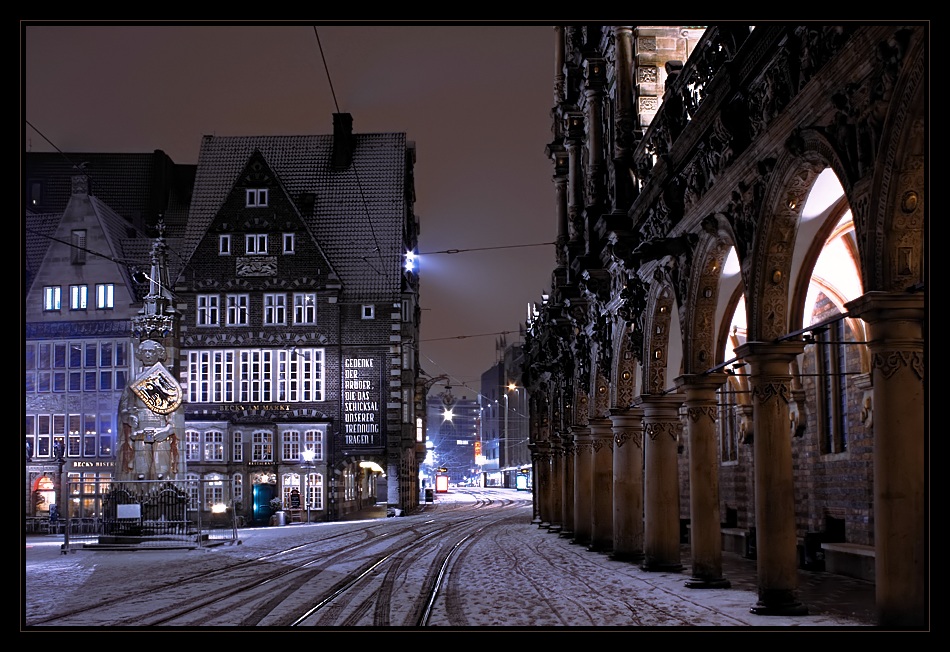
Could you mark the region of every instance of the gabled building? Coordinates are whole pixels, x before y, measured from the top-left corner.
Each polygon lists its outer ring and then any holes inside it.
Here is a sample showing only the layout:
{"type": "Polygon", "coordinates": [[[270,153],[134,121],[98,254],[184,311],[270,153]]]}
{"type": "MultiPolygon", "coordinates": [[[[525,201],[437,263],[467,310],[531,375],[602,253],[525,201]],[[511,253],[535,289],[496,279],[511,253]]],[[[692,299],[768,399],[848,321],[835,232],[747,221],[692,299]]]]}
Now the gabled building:
{"type": "MultiPolygon", "coordinates": [[[[136,313],[149,284],[134,281],[138,262],[146,270],[150,240],[130,232],[130,222],[90,192],[90,175],[76,168],[71,175],[69,201],[58,210],[47,213],[25,212],[23,298],[24,336],[23,355],[26,465],[24,479],[24,513],[28,518],[49,517],[51,505],[58,505],[58,512],[64,516],[62,486],[69,486],[70,514],[75,517],[99,517],[102,494],[113,480],[118,400],[129,379],[133,360],[128,319],[136,313]]],[[[61,186],[57,171],[45,177],[35,170],[30,178],[35,185],[61,186]]]]}
{"type": "Polygon", "coordinates": [[[419,278],[405,268],[406,254],[416,249],[418,232],[413,181],[415,147],[403,133],[353,134],[350,114],[335,114],[333,135],[225,137],[206,136],[202,142],[183,252],[184,266],[173,288],[182,315],[181,368],[186,407],[184,454],[190,479],[229,479],[236,513],[247,521],[265,524],[277,506],[302,519],[329,520],[381,501],[404,511],[418,505],[420,451],[416,444],[415,386],[418,378],[419,278]]]}

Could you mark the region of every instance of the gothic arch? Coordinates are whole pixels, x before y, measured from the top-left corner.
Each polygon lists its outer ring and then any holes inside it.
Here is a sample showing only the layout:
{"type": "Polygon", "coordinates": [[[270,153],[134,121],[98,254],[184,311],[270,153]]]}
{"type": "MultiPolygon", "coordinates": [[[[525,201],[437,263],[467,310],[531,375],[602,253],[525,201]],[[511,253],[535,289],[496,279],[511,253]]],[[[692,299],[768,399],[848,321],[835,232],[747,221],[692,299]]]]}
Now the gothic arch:
{"type": "MultiPolygon", "coordinates": [[[[725,259],[731,246],[717,235],[706,234],[697,244],[693,272],[688,291],[687,305],[692,307],[682,325],[684,360],[684,374],[701,373],[722,361],[722,349],[717,346],[717,307],[719,300],[720,280],[725,259]]],[[[729,319],[731,312],[723,318],[729,319]]]]}
{"type": "Polygon", "coordinates": [[[664,275],[660,274],[660,278],[655,280],[649,293],[647,305],[652,308],[652,317],[644,321],[648,326],[644,338],[644,358],[642,382],[642,394],[663,394],[670,386],[667,380],[667,371],[670,354],[670,332],[672,325],[672,315],[675,305],[675,293],[671,283],[664,275]]]}
{"type": "Polygon", "coordinates": [[[862,274],[866,291],[884,291],[903,292],[923,282],[926,263],[924,256],[926,134],[924,126],[926,120],[924,90],[926,79],[923,43],[918,42],[904,55],[905,65],[895,84],[883,129],[870,197],[867,229],[863,240],[862,274]]]}

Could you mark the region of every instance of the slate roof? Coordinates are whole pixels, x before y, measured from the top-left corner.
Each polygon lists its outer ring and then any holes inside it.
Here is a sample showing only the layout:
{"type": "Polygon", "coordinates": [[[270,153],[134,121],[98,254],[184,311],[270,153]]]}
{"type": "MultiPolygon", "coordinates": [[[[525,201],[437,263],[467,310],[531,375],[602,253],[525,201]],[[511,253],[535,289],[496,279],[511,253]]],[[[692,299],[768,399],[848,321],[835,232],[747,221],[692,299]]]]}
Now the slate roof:
{"type": "Polygon", "coordinates": [[[141,231],[145,225],[153,225],[161,213],[171,235],[182,235],[197,166],[193,164],[176,164],[161,149],[146,153],[28,152],[23,157],[21,176],[26,185],[33,180],[41,180],[43,184],[41,204],[32,207],[36,212],[60,213],[65,210],[72,192],[72,177],[80,172],[86,174],[90,181],[90,194],[103,201],[126,220],[130,228],[141,231]]]}
{"type": "Polygon", "coordinates": [[[354,134],[352,166],[340,171],[331,169],[333,135],[227,137],[205,136],[202,142],[185,237],[183,258],[191,256],[254,151],[259,150],[308,225],[317,242],[340,277],[345,300],[390,300],[401,292],[404,255],[405,225],[412,206],[407,206],[407,196],[411,198],[411,177],[407,179],[407,149],[414,149],[403,133],[354,134]],[[308,194],[313,196],[312,211],[305,198],[308,194]]]}

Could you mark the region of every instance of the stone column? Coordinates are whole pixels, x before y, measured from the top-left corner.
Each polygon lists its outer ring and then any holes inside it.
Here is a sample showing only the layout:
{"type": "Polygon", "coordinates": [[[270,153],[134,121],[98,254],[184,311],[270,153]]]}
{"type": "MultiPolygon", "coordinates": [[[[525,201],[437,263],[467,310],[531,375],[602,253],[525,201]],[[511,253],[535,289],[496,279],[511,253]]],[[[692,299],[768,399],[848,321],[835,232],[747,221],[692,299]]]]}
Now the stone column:
{"type": "Polygon", "coordinates": [[[551,446],[549,482],[550,488],[551,520],[549,530],[553,532],[561,532],[563,523],[563,503],[562,498],[563,486],[563,459],[564,453],[560,438],[556,435],[552,435],[551,446]]]}
{"type": "Polygon", "coordinates": [[[588,549],[592,551],[609,552],[612,548],[613,522],[613,437],[610,419],[603,418],[589,420],[591,443],[591,538],[588,549]]]}
{"type": "Polygon", "coordinates": [[[753,407],[753,450],[755,489],[755,513],[758,601],[751,609],[752,613],[767,615],[806,615],[808,608],[797,599],[798,575],[797,543],[789,413],[791,386],[790,363],[805,349],[801,341],[785,341],[776,343],[747,342],[736,349],[736,354],[751,366],[750,385],[753,407]]]}
{"type": "Polygon", "coordinates": [[[685,585],[690,588],[729,588],[732,583],[722,577],[722,548],[721,517],[719,499],[719,467],[718,440],[716,426],[717,416],[716,391],[726,380],[727,374],[720,372],[701,375],[695,374],[680,376],[675,381],[678,389],[684,392],[687,411],[687,434],[689,445],[690,525],[690,539],[692,563],[692,575],[685,585]]]}
{"type": "Polygon", "coordinates": [[[591,542],[591,469],[592,447],[589,426],[571,426],[571,430],[574,436],[574,477],[573,494],[574,516],[574,530],[572,542],[585,546],[591,542]]]}
{"type": "Polygon", "coordinates": [[[613,548],[610,557],[615,560],[640,562],[644,558],[643,479],[643,411],[640,407],[627,409],[611,409],[612,430],[614,439],[613,466],[613,548]]]}
{"type": "Polygon", "coordinates": [[[645,506],[645,540],[643,569],[649,571],[682,571],[680,547],[679,487],[677,461],[677,437],[682,428],[678,415],[678,410],[682,402],[682,397],[676,394],[641,395],[644,412],[645,451],[645,484],[644,488],[645,506]]]}
{"type": "Polygon", "coordinates": [[[573,434],[568,430],[560,434],[562,449],[562,528],[559,536],[572,539],[574,535],[574,495],[575,473],[574,464],[576,447],[573,434]]]}
{"type": "Polygon", "coordinates": [[[549,527],[551,522],[550,479],[550,447],[547,441],[536,443],[537,450],[533,456],[533,466],[535,473],[533,483],[535,488],[532,492],[537,506],[537,517],[534,522],[540,527],[549,527]]]}
{"type": "Polygon", "coordinates": [[[928,433],[926,403],[924,341],[925,302],[923,294],[871,292],[845,305],[867,323],[871,354],[872,418],[874,441],[874,511],[875,583],[878,624],[884,626],[909,627],[923,625],[927,614],[928,577],[927,524],[927,471],[926,456],[928,433]]]}

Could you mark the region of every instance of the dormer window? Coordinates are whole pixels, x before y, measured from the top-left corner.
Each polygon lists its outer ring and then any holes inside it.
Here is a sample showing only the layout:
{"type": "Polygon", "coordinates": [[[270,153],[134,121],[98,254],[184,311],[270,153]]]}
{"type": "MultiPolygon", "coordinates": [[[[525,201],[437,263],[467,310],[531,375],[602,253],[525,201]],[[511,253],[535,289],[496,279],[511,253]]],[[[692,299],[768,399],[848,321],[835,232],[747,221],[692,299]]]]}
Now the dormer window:
{"type": "Polygon", "coordinates": [[[246,207],[268,207],[268,189],[264,188],[250,189],[246,189],[246,207]]]}

